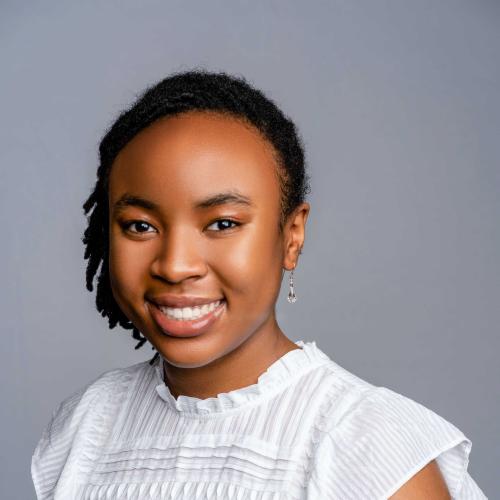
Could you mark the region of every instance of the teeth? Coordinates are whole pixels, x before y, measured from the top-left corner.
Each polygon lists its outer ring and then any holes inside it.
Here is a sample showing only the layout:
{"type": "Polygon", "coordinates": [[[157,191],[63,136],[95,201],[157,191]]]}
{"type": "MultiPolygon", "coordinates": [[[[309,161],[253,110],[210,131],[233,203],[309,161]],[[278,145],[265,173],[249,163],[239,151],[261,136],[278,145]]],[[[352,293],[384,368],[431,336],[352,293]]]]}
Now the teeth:
{"type": "Polygon", "coordinates": [[[160,310],[167,316],[171,319],[180,320],[192,320],[197,319],[211,312],[220,305],[221,301],[219,300],[209,304],[205,304],[201,306],[189,307],[177,308],[165,307],[159,306],[160,310]]]}
{"type": "Polygon", "coordinates": [[[182,319],[185,320],[190,320],[194,314],[194,309],[193,309],[189,307],[184,307],[182,310],[182,319]]]}

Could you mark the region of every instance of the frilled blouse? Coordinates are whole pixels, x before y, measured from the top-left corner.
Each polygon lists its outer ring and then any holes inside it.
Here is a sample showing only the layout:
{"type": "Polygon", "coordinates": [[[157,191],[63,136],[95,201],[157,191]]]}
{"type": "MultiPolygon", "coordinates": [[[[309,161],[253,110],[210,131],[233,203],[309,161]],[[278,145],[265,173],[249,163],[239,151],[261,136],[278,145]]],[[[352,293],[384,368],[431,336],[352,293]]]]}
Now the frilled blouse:
{"type": "Polygon", "coordinates": [[[300,348],[288,352],[268,367],[255,384],[205,399],[181,395],[175,399],[164,381],[162,357],[152,365],[145,361],[126,368],[109,371],[58,405],[33,454],[31,472],[38,499],[79,500],[123,499],[230,500],[307,500],[337,499],[342,500],[387,499],[431,460],[436,459],[453,499],[486,499],[484,494],[467,471],[472,442],[457,427],[421,404],[387,388],[370,384],[337,364],[313,343],[300,340],[295,343],[300,348]]]}

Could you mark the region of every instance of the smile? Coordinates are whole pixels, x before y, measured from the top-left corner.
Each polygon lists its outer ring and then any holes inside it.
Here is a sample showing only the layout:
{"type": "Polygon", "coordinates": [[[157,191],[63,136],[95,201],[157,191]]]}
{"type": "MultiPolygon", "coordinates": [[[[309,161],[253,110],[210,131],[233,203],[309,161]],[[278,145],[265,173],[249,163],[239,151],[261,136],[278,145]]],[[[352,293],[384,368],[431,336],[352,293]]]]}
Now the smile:
{"type": "Polygon", "coordinates": [[[223,299],[199,306],[177,308],[161,306],[147,301],[147,303],[150,313],[155,323],[164,334],[171,337],[191,337],[200,335],[209,331],[216,326],[219,319],[223,314],[226,309],[226,300],[223,299]]]}
{"type": "Polygon", "coordinates": [[[206,304],[202,306],[175,308],[160,306],[158,307],[162,313],[166,315],[170,319],[181,321],[188,321],[202,318],[206,316],[217,308],[221,304],[222,300],[217,300],[217,301],[206,304]]]}

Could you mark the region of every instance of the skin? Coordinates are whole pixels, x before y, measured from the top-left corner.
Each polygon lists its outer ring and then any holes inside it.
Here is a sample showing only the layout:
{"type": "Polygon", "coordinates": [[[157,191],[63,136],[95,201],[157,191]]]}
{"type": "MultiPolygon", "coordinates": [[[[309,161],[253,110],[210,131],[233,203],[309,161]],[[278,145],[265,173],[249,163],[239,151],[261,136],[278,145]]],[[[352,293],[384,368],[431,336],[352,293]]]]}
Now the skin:
{"type": "Polygon", "coordinates": [[[444,479],[436,461],[432,460],[399,489],[396,493],[389,498],[392,500],[419,500],[423,499],[430,500],[450,500],[451,497],[444,479]]]}
{"type": "MultiPolygon", "coordinates": [[[[109,259],[111,288],[116,301],[126,315],[165,359],[165,376],[170,392],[177,398],[180,394],[204,399],[256,383],[259,376],[276,360],[298,346],[285,336],[276,321],[275,309],[284,271],[295,268],[305,237],[305,227],[310,208],[308,203],[300,204],[287,220],[282,233],[277,230],[280,213],[280,197],[277,162],[274,148],[257,130],[237,119],[215,113],[191,112],[157,121],[136,135],[119,153],[112,166],[109,181],[110,244],[109,259]],[[177,338],[166,336],[153,321],[145,298],[167,292],[182,295],[193,295],[216,299],[223,297],[227,300],[226,310],[209,332],[193,338],[177,338]],[[252,208],[232,203],[203,209],[193,208],[197,201],[226,190],[237,190],[251,200],[252,208]],[[155,203],[156,209],[130,205],[118,211],[115,204],[126,192],[155,203]],[[241,225],[215,222],[227,218],[238,221],[241,225]],[[132,221],[140,222],[126,227],[132,221]]],[[[390,498],[394,500],[448,500],[450,496],[436,462],[432,461],[415,475],[390,498]]]]}
{"type": "Polygon", "coordinates": [[[109,179],[110,239],[109,265],[112,292],[121,309],[166,360],[165,375],[174,398],[181,394],[203,399],[256,383],[258,377],[275,361],[289,351],[300,347],[288,339],[277,324],[275,309],[284,271],[295,267],[305,236],[305,226],[310,207],[308,203],[301,204],[287,220],[282,235],[278,230],[280,211],[280,195],[275,150],[256,129],[235,118],[208,112],[190,112],[157,121],[136,135],[119,153],[112,166],[109,179]],[[223,297],[227,300],[225,311],[210,331],[197,337],[177,338],[166,336],[152,320],[146,297],[167,293],[217,299],[223,297]],[[230,204],[203,209],[193,208],[198,200],[226,190],[237,190],[251,200],[253,207],[230,204]],[[114,206],[125,192],[156,203],[155,211],[131,205],[118,212],[114,206]],[[215,222],[228,217],[238,221],[240,225],[215,222]],[[144,222],[124,228],[123,223],[134,220],[144,222]]]}

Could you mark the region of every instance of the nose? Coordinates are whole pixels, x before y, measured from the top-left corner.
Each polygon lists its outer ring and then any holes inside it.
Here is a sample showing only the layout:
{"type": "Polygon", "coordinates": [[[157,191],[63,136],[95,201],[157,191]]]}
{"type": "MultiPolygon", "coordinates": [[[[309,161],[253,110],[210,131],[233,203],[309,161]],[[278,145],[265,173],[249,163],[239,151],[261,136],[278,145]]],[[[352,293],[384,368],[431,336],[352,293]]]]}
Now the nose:
{"type": "Polygon", "coordinates": [[[181,282],[187,279],[203,276],[206,271],[206,265],[201,246],[200,238],[195,229],[186,225],[179,225],[168,229],[165,233],[151,267],[151,274],[162,279],[172,283],[176,283],[181,282]]]}

